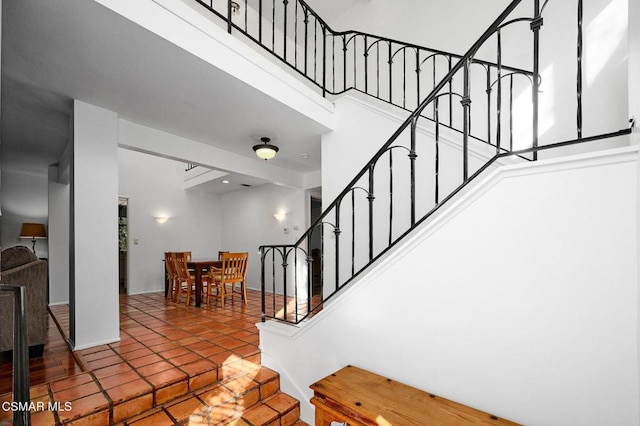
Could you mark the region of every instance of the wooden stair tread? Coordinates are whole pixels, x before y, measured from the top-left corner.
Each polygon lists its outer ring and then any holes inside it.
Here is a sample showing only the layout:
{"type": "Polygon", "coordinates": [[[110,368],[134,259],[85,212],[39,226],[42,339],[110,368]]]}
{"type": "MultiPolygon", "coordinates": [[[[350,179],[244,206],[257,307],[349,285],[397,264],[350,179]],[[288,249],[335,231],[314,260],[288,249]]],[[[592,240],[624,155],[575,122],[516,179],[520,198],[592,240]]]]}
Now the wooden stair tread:
{"type": "Polygon", "coordinates": [[[517,425],[517,424],[455,402],[434,395],[353,366],[348,366],[310,386],[315,395],[311,402],[316,406],[316,415],[320,409],[330,414],[329,418],[340,420],[354,419],[364,425],[390,424],[395,426],[404,425],[459,425],[463,424],[486,425],[517,425]]]}

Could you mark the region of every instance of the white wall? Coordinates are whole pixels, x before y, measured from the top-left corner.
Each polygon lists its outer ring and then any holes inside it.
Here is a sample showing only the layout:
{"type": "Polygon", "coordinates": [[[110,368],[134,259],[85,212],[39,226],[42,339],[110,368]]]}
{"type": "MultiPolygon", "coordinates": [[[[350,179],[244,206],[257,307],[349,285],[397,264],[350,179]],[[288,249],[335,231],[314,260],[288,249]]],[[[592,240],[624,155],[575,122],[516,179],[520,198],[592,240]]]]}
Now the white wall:
{"type": "Polygon", "coordinates": [[[630,425],[639,423],[638,342],[638,256],[637,237],[638,215],[638,148],[628,148],[571,160],[549,161],[500,169],[407,241],[300,329],[269,321],[261,326],[262,364],[281,372],[283,390],[301,400],[304,421],[313,422],[308,385],[349,363],[523,424],[566,425],[630,425]]]}
{"type": "Polygon", "coordinates": [[[222,243],[219,250],[249,252],[249,259],[247,277],[247,288],[260,289],[261,281],[259,246],[263,245],[292,244],[297,240],[305,229],[307,220],[305,216],[307,197],[304,190],[268,184],[226,194],[221,198],[222,212],[222,243]],[[283,212],[287,214],[283,222],[278,222],[273,215],[278,212],[283,212]],[[284,227],[289,228],[289,234],[284,233],[284,227]]]}
{"type": "Polygon", "coordinates": [[[185,163],[120,148],[118,152],[119,174],[119,196],[128,198],[128,285],[127,290],[129,294],[136,294],[164,290],[164,276],[163,253],[169,251],[191,251],[194,258],[215,258],[221,247],[221,229],[222,225],[221,200],[219,195],[187,190],[183,188],[184,183],[185,163]],[[169,216],[167,223],[159,224],[153,219],[157,216],[169,216]]]}
{"type": "Polygon", "coordinates": [[[70,214],[70,186],[68,182],[64,183],[59,182],[59,170],[57,166],[49,166],[48,217],[48,241],[51,248],[48,262],[49,270],[49,304],[69,304],[69,236],[70,214]]]}
{"type": "MultiPolygon", "coordinates": [[[[0,230],[2,249],[18,245],[23,245],[32,248],[32,240],[19,239],[22,222],[47,224],[47,173],[46,169],[38,171],[31,169],[13,167],[5,162],[2,171],[2,184],[1,191],[2,213],[0,220],[1,225],[0,230]]],[[[48,258],[48,240],[36,240],[36,252],[39,257],[48,258]]]]}
{"type": "Polygon", "coordinates": [[[70,196],[71,201],[70,274],[70,339],[78,350],[119,340],[118,279],[118,220],[117,216],[118,188],[117,176],[118,170],[117,148],[118,136],[118,119],[116,113],[79,101],[75,100],[73,115],[73,153],[70,196]]]}

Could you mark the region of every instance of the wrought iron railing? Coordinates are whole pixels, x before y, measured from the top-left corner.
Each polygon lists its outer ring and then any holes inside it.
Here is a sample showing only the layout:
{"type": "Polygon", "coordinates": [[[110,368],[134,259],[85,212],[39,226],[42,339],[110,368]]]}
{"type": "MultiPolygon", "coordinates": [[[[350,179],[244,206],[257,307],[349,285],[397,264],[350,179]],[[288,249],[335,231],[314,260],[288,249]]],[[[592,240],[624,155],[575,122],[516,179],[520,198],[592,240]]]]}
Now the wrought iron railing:
{"type": "MultiPolygon", "coordinates": [[[[629,134],[630,129],[589,137],[582,137],[581,116],[581,75],[578,75],[577,93],[578,101],[577,139],[539,147],[538,139],[540,67],[539,55],[540,47],[539,34],[543,23],[542,12],[547,3],[541,5],[539,0],[530,0],[532,13],[528,14],[519,6],[524,0],[514,0],[462,57],[453,64],[447,65],[448,71],[403,123],[295,244],[260,246],[262,265],[263,320],[273,318],[296,324],[322,309],[323,305],[375,261],[484,171],[495,166],[499,159],[516,155],[536,161],[539,151],[629,134]],[[502,67],[502,38],[505,27],[517,27],[533,33],[531,55],[532,75],[502,67]],[[518,141],[526,140],[524,146],[515,144],[513,125],[513,80],[522,74],[528,82],[532,109],[525,138],[520,131],[518,141]],[[494,153],[484,158],[470,155],[471,131],[471,100],[488,95],[483,113],[487,118],[487,137],[494,153]],[[477,65],[473,57],[491,39],[496,40],[496,74],[488,73],[485,95],[471,89],[479,82],[471,75],[471,69],[477,65]],[[461,149],[441,139],[441,127],[446,127],[447,120],[441,120],[442,104],[449,100],[445,115],[458,115],[462,134],[461,149]],[[461,107],[451,113],[452,97],[459,99],[461,107]],[[509,106],[508,113],[502,105],[506,101],[509,106]],[[428,106],[433,113],[424,114],[428,106]],[[503,91],[505,83],[511,90],[503,91]],[[495,98],[490,94],[495,89],[495,98]]],[[[582,4],[580,0],[578,13],[582,15],[582,4]]],[[[578,52],[578,63],[581,58],[581,46],[578,52]]],[[[449,118],[449,125],[456,120],[449,118]]]]}
{"type": "MultiPolygon", "coordinates": [[[[302,0],[195,0],[225,22],[227,32],[242,34],[280,60],[319,89],[325,95],[335,95],[355,90],[410,111],[414,110],[421,101],[452,68],[454,63],[460,60],[460,55],[358,31],[335,31],[302,0]]],[[[474,108],[486,111],[486,123],[477,123],[472,130],[469,122],[469,135],[496,145],[496,120],[489,114],[491,103],[497,100],[496,89],[513,92],[531,85],[532,72],[475,58],[469,58],[474,66],[469,68],[470,80],[476,82],[483,95],[474,99],[474,108]],[[510,80],[510,85],[497,84],[498,80],[510,80]]],[[[462,132],[462,123],[456,120],[458,106],[455,92],[463,90],[452,80],[448,80],[450,96],[440,100],[440,125],[462,132]]],[[[435,110],[422,110],[423,116],[435,121],[435,110]]]]}
{"type": "Polygon", "coordinates": [[[13,414],[13,425],[30,425],[30,416],[29,405],[30,401],[29,384],[29,370],[27,338],[26,297],[26,287],[22,286],[6,284],[0,284],[0,294],[5,292],[13,294],[14,316],[13,323],[14,327],[13,336],[13,404],[10,404],[11,410],[13,414]]]}

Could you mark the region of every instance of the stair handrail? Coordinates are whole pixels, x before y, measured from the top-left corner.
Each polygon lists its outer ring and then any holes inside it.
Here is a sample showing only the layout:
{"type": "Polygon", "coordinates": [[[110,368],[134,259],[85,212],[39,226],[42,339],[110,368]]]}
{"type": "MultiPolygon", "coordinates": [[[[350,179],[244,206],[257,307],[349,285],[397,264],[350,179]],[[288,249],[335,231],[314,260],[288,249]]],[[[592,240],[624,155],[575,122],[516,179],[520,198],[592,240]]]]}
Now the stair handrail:
{"type": "MultiPolygon", "coordinates": [[[[238,26],[232,19],[232,4],[239,4],[232,0],[227,0],[227,22],[229,34],[235,28],[295,69],[323,90],[323,95],[341,93],[347,90],[358,90],[355,53],[356,43],[354,40],[353,85],[347,89],[346,56],[343,65],[343,91],[335,91],[335,61],[332,69],[334,80],[332,88],[327,86],[327,33],[343,38],[343,51],[347,51],[347,45],[358,36],[364,38],[365,88],[363,92],[411,111],[409,115],[356,175],[324,210],[308,229],[292,244],[260,245],[262,302],[262,321],[266,320],[266,274],[267,256],[271,254],[272,283],[271,290],[272,299],[270,308],[274,313],[268,317],[288,322],[299,323],[322,308],[324,302],[330,299],[375,261],[482,173],[499,160],[507,156],[521,156],[529,160],[536,160],[539,151],[549,148],[554,148],[628,134],[630,129],[584,138],[581,131],[581,69],[579,65],[577,90],[578,106],[577,123],[578,139],[539,147],[538,142],[538,100],[540,83],[540,66],[539,55],[540,43],[539,32],[543,24],[542,13],[549,0],[533,0],[533,14],[529,16],[523,12],[521,17],[507,20],[511,13],[521,4],[522,0],[513,0],[464,54],[460,56],[405,43],[393,53],[391,43],[403,43],[391,39],[353,31],[335,32],[302,0],[294,0],[296,7],[303,7],[305,15],[305,71],[297,70],[297,62],[287,62],[287,6],[290,0],[271,0],[273,6],[272,33],[272,50],[248,33],[247,18],[247,8],[248,0],[244,0],[245,8],[245,28],[238,26]],[[471,138],[483,140],[471,134],[471,83],[478,88],[476,79],[470,80],[470,70],[473,64],[485,67],[486,84],[487,139],[483,141],[495,148],[495,154],[482,160],[482,165],[470,165],[469,144],[471,138]],[[429,183],[435,190],[435,203],[421,201],[420,214],[427,210],[421,218],[416,218],[416,163],[417,153],[416,146],[418,123],[421,119],[430,120],[435,127],[432,145],[422,147],[427,155],[427,162],[421,159],[420,164],[427,164],[427,170],[432,170],[428,160],[432,154],[435,159],[435,184],[429,183]],[[457,178],[447,183],[449,187],[454,184],[453,190],[441,198],[439,192],[439,132],[441,125],[462,133],[462,184],[457,178]],[[533,34],[533,68],[531,72],[506,66],[502,62],[501,31],[508,26],[527,22],[533,34]],[[514,148],[512,123],[513,115],[513,76],[522,73],[528,80],[525,91],[530,88],[533,108],[531,123],[531,145],[527,149],[514,148]],[[401,219],[400,226],[394,223],[393,210],[395,201],[393,191],[393,152],[397,149],[408,152],[409,164],[411,176],[410,189],[410,208],[410,225],[405,224],[406,218],[401,219]],[[389,99],[385,100],[369,92],[367,85],[367,54],[372,45],[378,47],[380,42],[388,42],[389,74],[389,99]],[[374,202],[378,194],[375,172],[377,163],[384,156],[389,159],[388,183],[390,192],[384,194],[389,201],[388,206],[379,203],[375,204],[389,209],[388,236],[381,239],[379,229],[374,233],[374,202]],[[335,287],[330,293],[324,291],[324,278],[320,284],[320,298],[317,304],[312,286],[312,265],[318,260],[323,278],[325,269],[325,250],[324,233],[325,225],[333,228],[333,242],[328,246],[334,249],[335,287]],[[369,248],[368,258],[362,255],[359,246],[356,273],[355,227],[355,197],[356,191],[360,197],[363,191],[367,199],[358,202],[368,203],[369,248]],[[417,91],[416,108],[409,110],[406,106],[406,49],[423,49],[433,53],[420,62],[420,52],[416,56],[417,91]],[[314,17],[314,49],[318,49],[317,24],[321,26],[322,62],[321,84],[316,79],[316,61],[313,65],[314,78],[307,74],[307,43],[306,26],[309,15],[314,17]],[[345,265],[341,261],[340,251],[345,243],[340,241],[342,213],[341,206],[348,194],[351,194],[351,274],[341,272],[345,265]],[[501,115],[503,98],[502,89],[502,79],[510,79],[509,103],[509,148],[502,147],[500,139],[503,132],[501,115]],[[403,100],[401,104],[396,103],[393,94],[394,81],[392,77],[394,56],[399,52],[404,55],[403,70],[403,100]],[[433,84],[427,96],[422,98],[420,88],[420,68],[424,62],[433,57],[433,84]],[[276,51],[276,1],[282,2],[284,9],[284,20],[283,35],[284,53],[280,57],[276,51]],[[497,56],[496,63],[481,61],[475,58],[481,46],[495,34],[497,41],[497,56]],[[453,98],[459,96],[462,107],[462,129],[458,130],[453,125],[452,112],[453,98]],[[448,55],[448,69],[444,76],[436,78],[436,55],[448,55]],[[440,120],[439,109],[440,98],[448,95],[449,123],[440,120]],[[311,240],[320,228],[321,256],[316,260],[311,250],[311,240]],[[453,91],[453,77],[463,70],[462,91],[453,91]],[[497,87],[496,106],[497,121],[492,122],[492,101],[491,92],[497,87]],[[302,261],[307,261],[306,278],[302,274],[302,284],[298,283],[299,276],[298,269],[302,261]],[[399,138],[410,128],[410,145],[399,138]],[[293,296],[288,295],[289,288],[288,280],[293,272],[293,296]],[[281,262],[282,270],[277,270],[275,254],[281,262]],[[434,108],[431,117],[425,110],[431,104],[434,108]],[[334,223],[328,220],[330,213],[335,213],[334,223]],[[492,142],[492,131],[496,131],[496,140],[492,142]],[[275,287],[280,280],[282,284],[281,290],[275,287]],[[366,38],[375,38],[370,45],[366,38]],[[299,307],[299,298],[306,306],[299,307]],[[288,310],[293,312],[293,317],[289,317],[288,310]],[[451,59],[458,58],[454,65],[451,59]],[[294,268],[290,269],[292,258],[294,268]],[[291,301],[294,308],[288,308],[291,301]],[[429,150],[436,150],[434,155],[429,150]],[[374,239],[377,244],[374,250],[374,239]]],[[[581,41],[579,36],[578,47],[578,66],[581,60],[581,41]]],[[[258,0],[260,5],[259,24],[262,29],[262,0],[258,0]]],[[[379,53],[377,57],[378,72],[376,84],[380,83],[379,53]]],[[[578,5],[578,16],[582,16],[582,0],[578,5]]],[[[297,50],[297,20],[294,46],[297,50]]],[[[205,0],[195,0],[206,6],[205,0]]],[[[579,33],[581,36],[582,26],[579,21],[579,33]]],[[[420,133],[430,132],[421,127],[420,133]]],[[[221,16],[211,5],[212,11],[221,16]]],[[[335,44],[331,52],[335,54],[335,44]]]]}
{"type": "MultiPolygon", "coordinates": [[[[266,296],[265,265],[266,257],[270,252],[274,258],[277,251],[282,259],[284,300],[283,315],[275,315],[271,317],[287,322],[299,323],[322,307],[322,303],[329,299],[399,240],[409,232],[423,220],[416,221],[414,201],[415,194],[412,193],[411,227],[392,243],[389,236],[389,246],[374,257],[372,243],[373,219],[370,207],[369,234],[369,262],[356,272],[352,265],[352,273],[345,283],[339,284],[339,255],[336,253],[336,289],[327,296],[322,294],[320,303],[312,307],[312,294],[307,294],[307,311],[298,315],[297,278],[294,271],[295,288],[294,302],[295,306],[293,319],[288,319],[287,286],[287,269],[289,265],[289,256],[293,251],[294,263],[297,264],[298,250],[302,251],[310,267],[312,260],[310,255],[302,246],[305,240],[310,238],[316,227],[324,225],[324,220],[331,211],[336,211],[336,224],[331,224],[334,228],[335,239],[341,234],[339,223],[339,208],[345,196],[357,189],[365,190],[371,206],[374,197],[372,191],[355,185],[369,172],[370,188],[372,188],[373,168],[380,157],[391,148],[393,144],[404,131],[411,126],[411,136],[412,146],[408,157],[413,161],[417,157],[414,144],[417,121],[424,109],[438,98],[440,92],[463,67],[465,68],[465,93],[461,102],[465,108],[464,141],[464,175],[463,184],[453,192],[456,192],[469,181],[467,160],[469,128],[467,118],[469,113],[468,70],[474,55],[483,44],[500,29],[503,22],[521,2],[521,0],[513,0],[439,82],[408,117],[378,150],[366,164],[325,209],[314,223],[302,235],[294,244],[260,245],[261,261],[262,314],[262,320],[266,321],[266,296]]],[[[527,18],[533,22],[541,22],[538,0],[534,0],[537,12],[535,18],[527,18]]],[[[502,152],[498,145],[495,156],[489,160],[482,170],[495,160],[502,152]]],[[[436,202],[436,207],[427,213],[429,215],[443,203],[436,202]]],[[[275,268],[274,266],[273,290],[275,294],[275,268]]],[[[533,81],[537,81],[538,77],[534,74],[533,81]]],[[[336,252],[340,243],[336,242],[336,252]]],[[[274,298],[274,311],[277,309],[274,298]]],[[[443,202],[452,196],[448,195],[443,202]]],[[[537,83],[533,87],[537,91],[537,83]]],[[[535,140],[533,146],[538,146],[535,140]]],[[[537,64],[537,57],[533,60],[537,64]]],[[[476,177],[476,172],[471,178],[476,177]]],[[[537,35],[537,30],[533,32],[537,35]]]]}
{"type": "Polygon", "coordinates": [[[303,242],[307,236],[308,231],[321,222],[330,211],[370,169],[371,164],[375,162],[395,141],[406,128],[412,124],[422,112],[435,98],[440,91],[477,51],[482,44],[498,29],[499,25],[518,5],[523,0],[512,0],[512,2],[460,59],[430,93],[389,138],[371,158],[367,163],[345,187],[341,193],[335,198],[333,202],[326,207],[321,215],[311,226],[293,245],[296,246],[303,242]]]}

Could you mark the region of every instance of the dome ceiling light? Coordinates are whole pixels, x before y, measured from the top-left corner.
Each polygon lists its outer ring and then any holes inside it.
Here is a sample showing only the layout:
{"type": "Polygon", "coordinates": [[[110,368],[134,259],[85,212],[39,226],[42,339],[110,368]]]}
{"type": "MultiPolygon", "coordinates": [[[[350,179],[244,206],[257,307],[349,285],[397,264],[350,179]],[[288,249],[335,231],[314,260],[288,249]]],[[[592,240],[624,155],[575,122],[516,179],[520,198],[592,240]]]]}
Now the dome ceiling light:
{"type": "Polygon", "coordinates": [[[258,157],[265,160],[265,161],[274,158],[279,149],[277,146],[270,144],[271,139],[267,137],[261,137],[260,139],[262,143],[253,146],[253,149],[258,157]]]}

